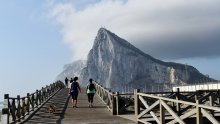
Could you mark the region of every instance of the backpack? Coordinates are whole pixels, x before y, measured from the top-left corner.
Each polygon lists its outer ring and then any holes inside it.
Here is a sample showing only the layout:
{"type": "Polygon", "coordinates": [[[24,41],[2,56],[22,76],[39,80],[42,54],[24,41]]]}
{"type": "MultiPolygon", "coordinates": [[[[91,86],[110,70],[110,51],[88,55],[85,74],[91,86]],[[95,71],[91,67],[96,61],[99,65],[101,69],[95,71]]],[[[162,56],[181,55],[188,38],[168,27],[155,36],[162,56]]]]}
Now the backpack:
{"type": "Polygon", "coordinates": [[[71,85],[71,90],[77,90],[78,84],[77,82],[73,82],[71,85]]]}
{"type": "Polygon", "coordinates": [[[90,84],[89,87],[90,92],[91,91],[95,89],[95,88],[94,84],[90,84]]]}

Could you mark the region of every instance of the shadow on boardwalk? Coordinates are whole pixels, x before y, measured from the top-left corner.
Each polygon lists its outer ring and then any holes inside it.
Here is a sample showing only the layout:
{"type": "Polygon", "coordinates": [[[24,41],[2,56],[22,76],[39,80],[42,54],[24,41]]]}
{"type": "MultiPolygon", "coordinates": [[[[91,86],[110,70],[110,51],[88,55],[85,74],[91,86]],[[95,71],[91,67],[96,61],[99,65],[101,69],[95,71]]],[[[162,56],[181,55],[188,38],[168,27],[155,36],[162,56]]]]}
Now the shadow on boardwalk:
{"type": "Polygon", "coordinates": [[[27,124],[33,124],[38,123],[38,124],[42,123],[47,124],[60,124],[62,119],[64,118],[64,114],[66,110],[70,96],[69,98],[68,95],[67,95],[69,91],[68,89],[62,89],[46,103],[29,119],[24,123],[27,124]],[[51,105],[55,105],[56,107],[56,112],[53,114],[48,112],[48,106],[50,106],[51,105]]]}
{"type": "Polygon", "coordinates": [[[82,93],[79,93],[78,102],[78,108],[73,108],[72,105],[70,97],[68,97],[68,89],[63,89],[61,90],[53,97],[41,108],[34,115],[34,116],[29,119],[26,123],[29,124],[37,124],[35,123],[42,124],[71,124],[136,124],[133,121],[119,117],[120,116],[113,116],[108,110],[106,106],[97,95],[95,95],[94,100],[94,107],[89,109],[88,104],[87,95],[85,94],[85,90],[86,89],[82,88],[82,93]],[[49,105],[52,105],[50,104],[54,104],[57,108],[56,112],[53,114],[46,112],[49,105]]]}
{"type": "Polygon", "coordinates": [[[115,115],[112,115],[112,113],[108,111],[106,104],[104,104],[102,100],[96,95],[94,97],[94,106],[93,108],[89,108],[88,106],[88,102],[86,92],[84,88],[82,88],[82,93],[79,93],[78,102],[78,108],[72,108],[71,100],[70,98],[69,103],[64,115],[64,117],[61,121],[62,124],[134,124],[136,123],[130,120],[126,119],[125,119],[115,115]]]}

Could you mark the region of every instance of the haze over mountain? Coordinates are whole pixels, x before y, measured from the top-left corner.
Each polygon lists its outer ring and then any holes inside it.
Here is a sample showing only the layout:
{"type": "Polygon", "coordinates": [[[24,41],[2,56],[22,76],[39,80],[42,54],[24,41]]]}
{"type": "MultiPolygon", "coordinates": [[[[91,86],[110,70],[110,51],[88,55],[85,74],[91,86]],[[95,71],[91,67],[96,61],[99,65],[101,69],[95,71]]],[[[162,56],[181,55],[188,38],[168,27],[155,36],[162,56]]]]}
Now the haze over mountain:
{"type": "Polygon", "coordinates": [[[176,63],[168,62],[164,62],[160,60],[156,59],[149,55],[143,52],[131,44],[127,41],[119,37],[113,33],[104,28],[100,28],[96,37],[92,48],[89,53],[87,58],[87,62],[83,61],[78,61],[65,67],[64,71],[56,78],[62,80],[66,77],[70,77],[79,76],[80,80],[79,81],[83,84],[87,84],[89,78],[92,78],[106,87],[114,91],[121,91],[125,87],[129,87],[142,89],[144,85],[147,90],[151,90],[152,86],[160,84],[168,84],[182,84],[193,83],[197,81],[202,79],[206,79],[206,81],[210,81],[211,79],[202,74],[195,68],[191,66],[176,63]]]}
{"type": "Polygon", "coordinates": [[[81,71],[84,70],[82,69],[86,67],[86,61],[84,60],[78,60],[76,61],[75,61],[69,64],[64,65],[63,70],[56,78],[58,80],[63,80],[67,77],[69,79],[74,76],[79,76],[81,73],[81,71]]]}

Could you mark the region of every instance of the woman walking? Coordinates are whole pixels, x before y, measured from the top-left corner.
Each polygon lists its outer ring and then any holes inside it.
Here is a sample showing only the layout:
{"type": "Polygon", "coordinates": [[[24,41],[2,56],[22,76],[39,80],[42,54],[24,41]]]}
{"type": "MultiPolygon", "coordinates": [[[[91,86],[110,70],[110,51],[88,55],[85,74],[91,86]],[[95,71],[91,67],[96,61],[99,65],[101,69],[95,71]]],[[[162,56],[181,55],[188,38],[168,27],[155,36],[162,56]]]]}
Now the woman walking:
{"type": "Polygon", "coordinates": [[[70,93],[72,97],[72,102],[73,108],[76,107],[77,109],[77,103],[78,91],[82,92],[81,91],[81,89],[78,82],[77,83],[78,77],[74,77],[72,84],[71,83],[70,93]]]}
{"type": "Polygon", "coordinates": [[[89,84],[87,85],[87,89],[86,90],[88,98],[89,106],[89,107],[93,107],[93,98],[96,91],[95,85],[92,83],[93,79],[89,79],[89,84]]]}

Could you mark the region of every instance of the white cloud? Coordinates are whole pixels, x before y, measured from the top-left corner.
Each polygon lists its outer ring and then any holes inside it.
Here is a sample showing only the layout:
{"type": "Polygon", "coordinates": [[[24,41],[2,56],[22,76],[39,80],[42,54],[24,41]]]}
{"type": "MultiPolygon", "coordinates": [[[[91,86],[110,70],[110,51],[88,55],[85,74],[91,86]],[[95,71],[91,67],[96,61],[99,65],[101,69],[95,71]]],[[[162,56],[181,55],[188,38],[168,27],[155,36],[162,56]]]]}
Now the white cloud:
{"type": "Polygon", "coordinates": [[[220,44],[219,36],[220,30],[220,0],[194,0],[190,1],[182,0],[129,0],[125,2],[124,0],[100,0],[102,1],[92,3],[85,5],[83,9],[77,9],[75,1],[69,2],[55,2],[51,4],[52,10],[50,13],[51,18],[61,27],[63,39],[67,44],[69,44],[73,52],[73,60],[86,58],[88,53],[91,48],[98,29],[103,26],[123,38],[127,40],[147,53],[160,58],[170,58],[175,59],[193,57],[198,57],[219,56],[220,44]],[[207,45],[214,48],[218,50],[209,49],[206,53],[204,49],[207,45]],[[192,49],[185,53],[187,48],[192,49]],[[200,45],[193,45],[198,44],[200,45]]]}

